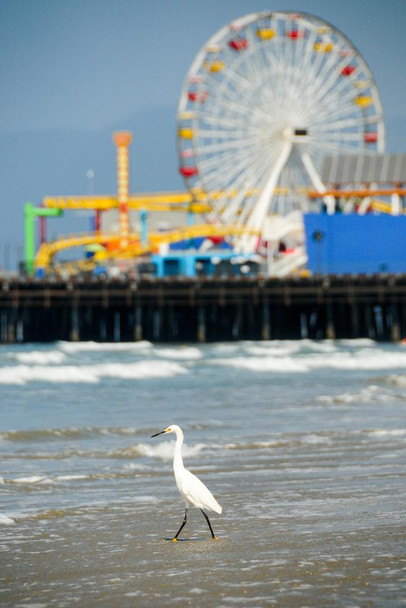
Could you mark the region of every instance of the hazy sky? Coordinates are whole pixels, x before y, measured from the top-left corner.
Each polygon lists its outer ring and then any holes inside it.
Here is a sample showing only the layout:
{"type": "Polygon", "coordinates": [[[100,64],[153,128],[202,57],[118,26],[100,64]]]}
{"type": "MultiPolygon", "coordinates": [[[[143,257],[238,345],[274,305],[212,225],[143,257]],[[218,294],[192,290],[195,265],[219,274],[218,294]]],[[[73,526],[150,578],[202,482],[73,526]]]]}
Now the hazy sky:
{"type": "Polygon", "coordinates": [[[115,152],[111,137],[115,129],[133,130],[134,142],[131,149],[132,191],[154,191],[184,188],[177,171],[176,140],[176,109],[183,81],[193,58],[203,44],[221,27],[239,16],[263,10],[294,10],[312,13],[331,23],[345,34],[360,51],[375,77],[382,99],[387,129],[387,151],[406,153],[406,0],[280,0],[276,3],[251,0],[0,0],[0,184],[0,206],[2,217],[0,224],[0,264],[4,263],[5,247],[16,250],[23,241],[23,205],[29,199],[38,205],[47,194],[84,194],[89,187],[86,177],[87,168],[92,167],[95,173],[93,189],[97,193],[115,192],[115,152]]]}

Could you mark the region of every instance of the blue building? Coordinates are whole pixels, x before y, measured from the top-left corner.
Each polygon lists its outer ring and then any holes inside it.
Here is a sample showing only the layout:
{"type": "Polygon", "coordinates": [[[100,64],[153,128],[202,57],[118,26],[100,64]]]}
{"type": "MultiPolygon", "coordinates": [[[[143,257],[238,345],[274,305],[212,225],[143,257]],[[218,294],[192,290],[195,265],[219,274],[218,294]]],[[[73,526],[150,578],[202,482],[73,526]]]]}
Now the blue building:
{"type": "Polygon", "coordinates": [[[229,250],[221,250],[202,252],[189,249],[185,251],[169,251],[166,255],[155,254],[151,256],[151,261],[155,267],[157,277],[180,276],[192,277],[199,276],[238,276],[242,274],[249,276],[256,273],[258,269],[258,265],[248,259],[243,259],[241,255],[229,250]]]}
{"type": "Polygon", "coordinates": [[[377,215],[337,214],[332,215],[322,214],[306,214],[304,220],[309,270],[315,274],[321,273],[325,274],[384,273],[406,273],[406,216],[377,215]]]}

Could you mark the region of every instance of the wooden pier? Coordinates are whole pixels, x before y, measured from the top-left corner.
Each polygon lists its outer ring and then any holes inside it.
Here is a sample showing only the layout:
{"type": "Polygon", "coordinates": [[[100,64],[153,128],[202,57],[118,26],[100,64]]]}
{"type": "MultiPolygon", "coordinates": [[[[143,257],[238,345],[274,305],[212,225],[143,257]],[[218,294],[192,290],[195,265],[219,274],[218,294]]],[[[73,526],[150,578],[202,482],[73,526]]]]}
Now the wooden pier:
{"type": "Polygon", "coordinates": [[[6,344],[63,340],[72,341],[123,342],[146,340],[154,342],[206,342],[239,340],[300,339],[348,339],[365,337],[381,341],[397,341],[406,336],[406,275],[374,275],[370,276],[318,276],[309,278],[267,279],[254,278],[230,279],[143,278],[137,281],[123,280],[79,280],[63,282],[26,279],[0,280],[0,343],[6,344]]]}

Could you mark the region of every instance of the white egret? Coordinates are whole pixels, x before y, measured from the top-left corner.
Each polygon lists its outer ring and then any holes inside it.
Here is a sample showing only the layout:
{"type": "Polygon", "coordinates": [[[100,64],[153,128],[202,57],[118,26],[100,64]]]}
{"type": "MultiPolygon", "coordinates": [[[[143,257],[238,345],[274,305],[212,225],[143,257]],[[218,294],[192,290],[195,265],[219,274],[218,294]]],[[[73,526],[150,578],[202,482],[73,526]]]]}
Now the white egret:
{"type": "Polygon", "coordinates": [[[171,433],[176,433],[176,440],[173,464],[174,475],[178,489],[186,504],[186,508],[183,521],[178,531],[172,540],[177,541],[179,535],[187,522],[187,514],[189,506],[193,506],[200,509],[204,516],[208,524],[213,539],[217,539],[213,532],[209,518],[203,509],[208,509],[220,514],[222,513],[222,508],[208,489],[197,477],[184,467],[182,455],[182,447],[184,436],[182,429],[177,425],[171,425],[164,430],[151,436],[155,437],[162,434],[171,433]]]}

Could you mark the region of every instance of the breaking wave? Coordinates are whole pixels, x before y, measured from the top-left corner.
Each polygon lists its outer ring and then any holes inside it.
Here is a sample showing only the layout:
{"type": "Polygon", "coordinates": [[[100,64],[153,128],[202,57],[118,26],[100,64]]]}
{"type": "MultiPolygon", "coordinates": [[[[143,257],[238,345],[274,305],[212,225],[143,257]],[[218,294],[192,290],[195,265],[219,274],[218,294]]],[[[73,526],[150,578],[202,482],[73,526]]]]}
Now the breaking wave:
{"type": "Polygon", "coordinates": [[[178,363],[170,361],[145,360],[133,363],[106,363],[98,365],[87,365],[79,366],[75,365],[43,366],[36,365],[32,366],[25,365],[9,366],[0,369],[0,384],[15,384],[20,385],[36,381],[55,383],[98,383],[104,378],[131,379],[158,378],[166,378],[188,373],[186,369],[178,363]]]}
{"type": "Polygon", "coordinates": [[[21,443],[33,442],[54,441],[71,439],[78,440],[101,436],[111,435],[128,436],[145,435],[145,431],[134,428],[108,427],[98,427],[89,426],[85,427],[51,428],[43,429],[21,430],[11,430],[0,433],[0,439],[13,442],[23,442],[21,443]]]}
{"type": "Polygon", "coordinates": [[[23,364],[31,365],[32,364],[42,365],[55,364],[60,364],[66,359],[66,355],[62,352],[58,351],[39,351],[35,350],[33,351],[17,353],[15,355],[16,360],[23,364]]]}
{"type": "MultiPolygon", "coordinates": [[[[308,373],[316,369],[332,369],[354,371],[360,370],[369,371],[402,368],[406,369],[406,352],[389,352],[383,349],[376,349],[363,348],[352,352],[342,352],[334,349],[327,358],[324,353],[316,351],[304,352],[298,352],[290,356],[270,354],[265,348],[261,357],[256,349],[256,356],[239,356],[219,357],[214,361],[218,365],[258,372],[297,373],[308,373]]],[[[406,375],[402,380],[400,376],[397,384],[406,384],[406,375]]]]}
{"type": "Polygon", "coordinates": [[[122,343],[100,343],[91,341],[83,342],[67,342],[61,341],[56,344],[63,352],[71,354],[83,352],[104,352],[108,351],[115,352],[121,351],[130,352],[137,352],[146,350],[150,350],[154,347],[149,341],[145,341],[122,343]]]}
{"type": "MultiPolygon", "coordinates": [[[[175,441],[162,441],[154,445],[140,443],[132,447],[138,455],[158,458],[162,460],[172,460],[174,453],[175,441]]],[[[197,444],[191,447],[184,443],[182,450],[183,456],[188,457],[192,457],[197,455],[207,446],[204,444],[197,444]]]]}

